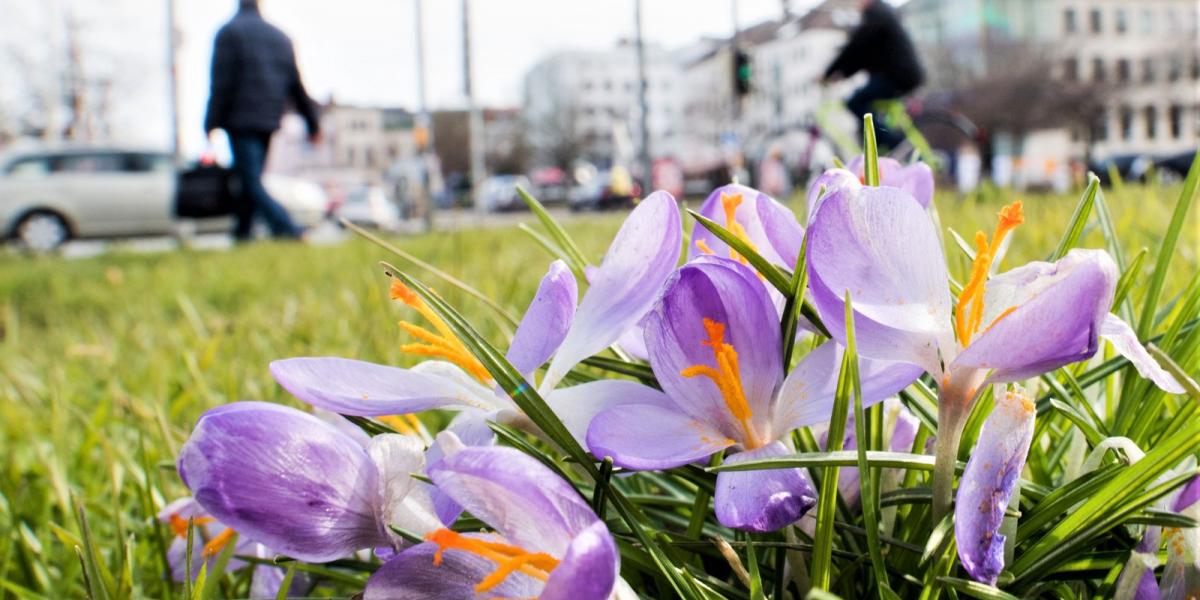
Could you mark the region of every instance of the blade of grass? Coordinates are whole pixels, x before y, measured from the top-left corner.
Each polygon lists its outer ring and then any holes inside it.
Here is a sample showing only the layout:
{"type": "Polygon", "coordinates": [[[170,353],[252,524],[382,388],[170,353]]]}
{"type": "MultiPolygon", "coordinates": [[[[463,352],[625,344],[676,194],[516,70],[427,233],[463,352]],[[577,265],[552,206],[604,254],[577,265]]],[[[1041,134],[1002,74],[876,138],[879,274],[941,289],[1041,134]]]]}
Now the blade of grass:
{"type": "Polygon", "coordinates": [[[1069,250],[1077,245],[1086,225],[1093,206],[1096,201],[1100,183],[1099,179],[1095,174],[1089,173],[1088,185],[1077,205],[1062,239],[1049,260],[1053,262],[1058,260],[1065,256],[1069,250]]]}
{"type": "Polygon", "coordinates": [[[1197,149],[1178,201],[1162,242],[1150,281],[1146,289],[1141,318],[1136,329],[1139,338],[1144,339],[1149,336],[1154,326],[1155,317],[1161,295],[1166,282],[1167,271],[1172,259],[1176,253],[1176,247],[1190,207],[1194,202],[1200,178],[1200,149],[1197,149]]]}
{"type": "Polygon", "coordinates": [[[867,113],[864,117],[863,131],[864,141],[864,181],[865,185],[875,187],[880,186],[880,179],[878,163],[878,151],[875,130],[873,113],[867,113]]]}
{"type": "Polygon", "coordinates": [[[518,185],[516,189],[521,198],[536,216],[549,233],[551,237],[565,253],[567,263],[576,273],[578,277],[582,277],[585,269],[589,263],[575,242],[538,200],[518,185]]]}

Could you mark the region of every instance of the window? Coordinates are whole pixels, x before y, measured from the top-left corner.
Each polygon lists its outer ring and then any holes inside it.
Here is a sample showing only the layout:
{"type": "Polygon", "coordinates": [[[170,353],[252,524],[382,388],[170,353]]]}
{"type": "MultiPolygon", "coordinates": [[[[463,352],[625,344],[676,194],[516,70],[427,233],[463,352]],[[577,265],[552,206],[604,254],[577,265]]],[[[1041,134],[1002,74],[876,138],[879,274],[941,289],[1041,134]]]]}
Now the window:
{"type": "Polygon", "coordinates": [[[45,157],[28,157],[17,160],[10,165],[7,170],[7,176],[17,178],[33,178],[43,176],[49,173],[50,170],[49,159],[45,157]]]}
{"type": "Polygon", "coordinates": [[[1144,35],[1148,35],[1152,33],[1154,28],[1154,13],[1152,9],[1146,8],[1141,10],[1141,33],[1144,35]]]}
{"type": "Polygon", "coordinates": [[[1119,114],[1119,122],[1121,135],[1121,139],[1126,140],[1130,140],[1132,137],[1133,109],[1127,106],[1121,106],[1119,114]]]}
{"type": "Polygon", "coordinates": [[[1172,82],[1178,81],[1182,77],[1184,68],[1182,57],[1175,55],[1170,57],[1169,61],[1168,80],[1172,82]]]}
{"type": "Polygon", "coordinates": [[[1103,59],[1098,57],[1093,59],[1093,80],[1096,82],[1104,82],[1106,79],[1105,65],[1103,59]]]}
{"type": "Polygon", "coordinates": [[[58,173],[111,173],[125,170],[125,163],[124,156],[117,154],[75,154],[59,156],[52,163],[52,171],[58,173]]]}
{"type": "Polygon", "coordinates": [[[1194,80],[1200,80],[1200,55],[1195,55],[1192,60],[1191,71],[1191,78],[1194,80]]]}
{"type": "Polygon", "coordinates": [[[1116,70],[1116,78],[1119,83],[1129,83],[1131,76],[1130,60],[1122,58],[1117,61],[1116,70]]]}
{"type": "Polygon", "coordinates": [[[1143,111],[1144,115],[1146,139],[1152,140],[1156,139],[1157,133],[1157,108],[1152,105],[1145,107],[1143,111]]]}
{"type": "Polygon", "coordinates": [[[1117,8],[1114,14],[1115,18],[1115,29],[1118,34],[1125,34],[1128,29],[1128,19],[1126,10],[1122,8],[1117,8]]]}
{"type": "Polygon", "coordinates": [[[1143,61],[1143,75],[1142,79],[1143,83],[1151,83],[1156,79],[1154,60],[1151,58],[1145,58],[1143,61]]]}
{"type": "Polygon", "coordinates": [[[1183,127],[1183,106],[1175,104],[1169,108],[1169,126],[1171,138],[1176,140],[1181,139],[1183,127]]]}
{"type": "Polygon", "coordinates": [[[1091,33],[1101,33],[1103,29],[1102,24],[1103,26],[1102,11],[1098,8],[1093,8],[1090,13],[1091,33]]]}
{"type": "Polygon", "coordinates": [[[1073,82],[1078,81],[1079,75],[1078,60],[1074,57],[1069,57],[1064,60],[1063,67],[1063,76],[1064,80],[1073,82]]]}
{"type": "Polygon", "coordinates": [[[1076,11],[1072,8],[1066,8],[1063,14],[1064,32],[1068,34],[1076,33],[1077,29],[1076,16],[1076,11]]]}
{"type": "Polygon", "coordinates": [[[1094,141],[1105,141],[1108,137],[1108,114],[1106,110],[1102,109],[1098,113],[1094,122],[1093,121],[1092,136],[1094,141]]]}

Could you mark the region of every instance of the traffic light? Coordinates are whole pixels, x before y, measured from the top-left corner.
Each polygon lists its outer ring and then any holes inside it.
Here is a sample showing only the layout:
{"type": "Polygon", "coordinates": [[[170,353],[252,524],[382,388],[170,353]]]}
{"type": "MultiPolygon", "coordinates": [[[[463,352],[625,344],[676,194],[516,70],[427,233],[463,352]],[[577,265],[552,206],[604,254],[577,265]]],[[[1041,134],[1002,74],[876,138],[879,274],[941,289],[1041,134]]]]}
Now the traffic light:
{"type": "Polygon", "coordinates": [[[744,96],[750,93],[751,89],[752,67],[749,54],[741,49],[735,49],[733,64],[734,87],[736,95],[740,96],[744,96]]]}

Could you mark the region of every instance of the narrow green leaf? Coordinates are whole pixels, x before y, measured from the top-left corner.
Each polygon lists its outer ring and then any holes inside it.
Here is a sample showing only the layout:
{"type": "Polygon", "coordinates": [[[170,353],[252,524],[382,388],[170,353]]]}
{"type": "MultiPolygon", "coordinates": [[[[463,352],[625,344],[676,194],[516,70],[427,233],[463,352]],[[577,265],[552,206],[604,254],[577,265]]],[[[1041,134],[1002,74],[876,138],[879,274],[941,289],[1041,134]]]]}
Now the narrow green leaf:
{"type": "Polygon", "coordinates": [[[878,151],[875,130],[873,113],[867,113],[864,117],[863,133],[864,137],[864,181],[865,185],[875,187],[880,186],[880,179],[878,163],[878,151]]]}
{"type": "Polygon", "coordinates": [[[970,580],[948,577],[937,577],[940,582],[953,589],[960,591],[969,596],[986,600],[1020,600],[1019,598],[994,587],[970,580]]]}
{"type": "Polygon", "coordinates": [[[1200,149],[1197,149],[1171,220],[1164,236],[1149,284],[1146,289],[1141,318],[1136,329],[1139,338],[1144,339],[1149,336],[1152,331],[1159,302],[1166,280],[1168,268],[1173,257],[1176,253],[1176,247],[1189,209],[1194,202],[1200,179],[1200,149]]]}
{"type": "MultiPolygon", "coordinates": [[[[872,446],[871,437],[867,429],[867,416],[863,406],[861,379],[852,326],[848,325],[846,356],[850,356],[851,380],[854,399],[854,408],[856,444],[856,462],[858,467],[861,505],[863,513],[863,525],[865,529],[870,560],[875,579],[875,586],[881,600],[887,600],[886,590],[890,591],[889,582],[879,539],[879,514],[876,480],[867,460],[868,447],[872,446]]],[[[845,298],[845,310],[849,320],[853,316],[851,294],[847,291],[845,298]]]]}
{"type": "Polygon", "coordinates": [[[769,262],[743,240],[718,223],[707,218],[695,211],[689,209],[687,212],[699,223],[743,258],[762,276],[785,297],[790,297],[792,290],[792,282],[779,268],[769,262]]]}
{"type": "MultiPolygon", "coordinates": [[[[727,464],[706,469],[711,472],[762,470],[766,469],[851,467],[858,465],[857,450],[841,450],[812,453],[800,453],[796,455],[743,461],[735,464],[727,464]]],[[[934,456],[886,451],[867,451],[864,456],[869,467],[876,468],[891,468],[924,471],[933,471],[934,456]]]]}
{"type": "Polygon", "coordinates": [[[799,313],[804,304],[804,297],[808,280],[807,264],[806,259],[808,243],[808,236],[806,231],[802,240],[791,282],[792,283],[790,292],[786,297],[786,301],[781,319],[781,328],[783,343],[783,363],[785,370],[790,367],[795,344],[796,333],[799,313]]]}
{"type": "Polygon", "coordinates": [[[1093,173],[1089,173],[1089,181],[1084,193],[1077,205],[1062,239],[1050,258],[1050,262],[1057,261],[1066,255],[1069,250],[1077,245],[1086,225],[1099,190],[1100,181],[1093,173]]]}
{"type": "Polygon", "coordinates": [[[228,566],[234,554],[237,542],[238,534],[234,532],[233,536],[223,548],[213,565],[213,567],[201,589],[202,590],[199,596],[199,600],[207,600],[211,598],[219,598],[220,594],[219,589],[223,574],[227,571],[228,566]]]}
{"type": "Polygon", "coordinates": [[[560,224],[549,213],[541,203],[521,187],[517,186],[516,190],[521,198],[536,216],[559,247],[564,251],[566,261],[571,268],[579,277],[583,277],[584,269],[589,263],[575,242],[560,224]]]}

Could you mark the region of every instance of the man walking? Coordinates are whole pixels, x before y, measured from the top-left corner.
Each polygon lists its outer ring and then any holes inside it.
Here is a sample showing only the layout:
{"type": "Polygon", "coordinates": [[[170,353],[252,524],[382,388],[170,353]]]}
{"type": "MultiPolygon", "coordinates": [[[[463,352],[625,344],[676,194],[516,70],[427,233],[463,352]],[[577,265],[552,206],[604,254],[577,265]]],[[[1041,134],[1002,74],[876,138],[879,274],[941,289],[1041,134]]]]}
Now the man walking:
{"type": "MultiPolygon", "coordinates": [[[[860,24],[850,35],[849,40],[825,72],[826,82],[850,77],[862,69],[870,75],[867,82],[846,101],[847,108],[860,118],[876,109],[875,104],[882,100],[899,99],[909,94],[923,82],[924,75],[913,44],[892,8],[883,0],[863,0],[861,4],[862,16],[860,24]]],[[[875,119],[877,142],[881,147],[894,148],[903,140],[902,133],[880,128],[880,119],[875,119]]]]}
{"type": "Polygon", "coordinates": [[[316,106],[306,93],[299,74],[291,41],[284,33],[261,18],[257,0],[241,0],[237,14],[219,30],[215,40],[211,74],[211,90],[204,127],[210,136],[215,129],[224,129],[228,135],[233,156],[233,168],[242,184],[242,200],[237,216],[234,238],[247,241],[251,235],[254,216],[261,217],[268,225],[273,236],[279,238],[300,238],[301,231],[282,206],[269,195],[261,180],[272,134],[279,128],[285,105],[290,103],[305,119],[311,142],[318,140],[319,128],[316,106]]]}

